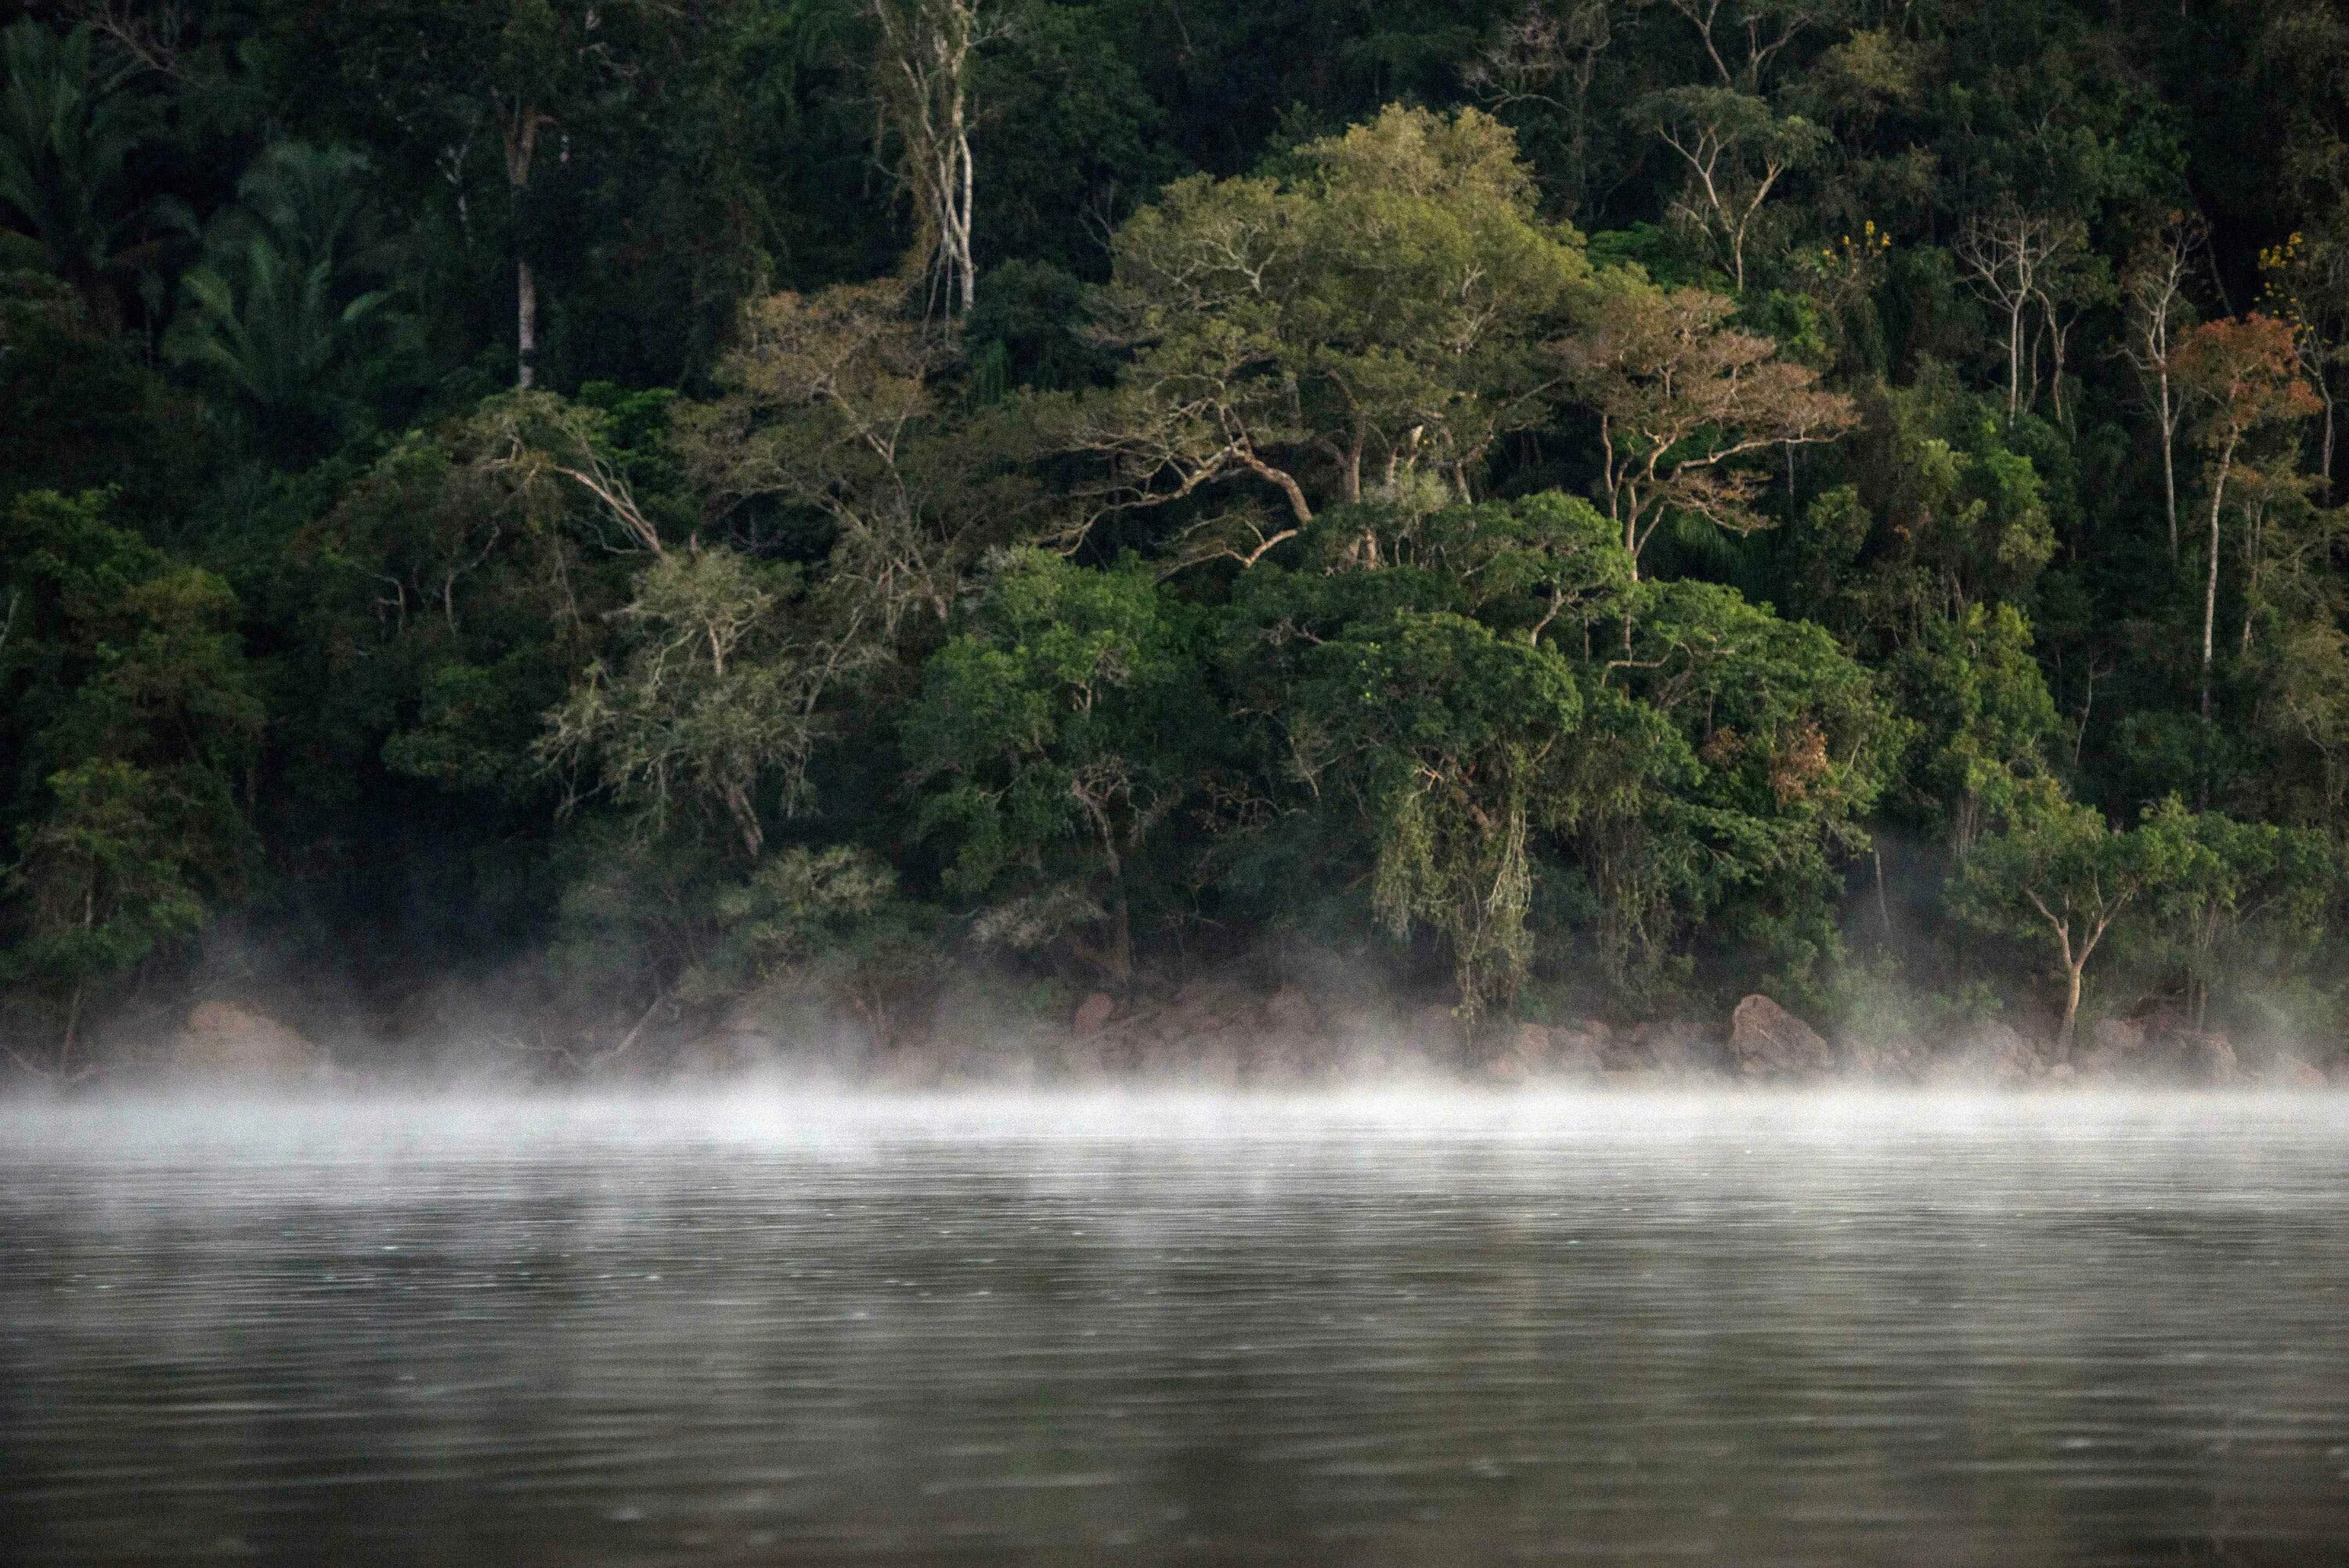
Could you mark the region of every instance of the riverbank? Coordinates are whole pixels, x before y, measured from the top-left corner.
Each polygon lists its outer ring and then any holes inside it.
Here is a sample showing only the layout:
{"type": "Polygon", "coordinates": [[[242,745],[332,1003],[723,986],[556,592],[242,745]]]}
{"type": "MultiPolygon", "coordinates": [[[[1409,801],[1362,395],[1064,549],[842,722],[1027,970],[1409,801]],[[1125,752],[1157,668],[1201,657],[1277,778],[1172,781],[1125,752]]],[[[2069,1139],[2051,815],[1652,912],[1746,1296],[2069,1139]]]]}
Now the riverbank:
{"type": "Polygon", "coordinates": [[[1598,1018],[1501,1022],[1471,1034],[1447,1007],[1379,1006],[1352,991],[1201,980],[1118,997],[1093,992],[1050,1013],[1032,1000],[1017,1011],[976,997],[912,1016],[848,1018],[774,996],[742,1005],[715,1021],[647,1012],[626,1030],[526,1029],[495,1017],[412,1024],[404,1039],[326,1015],[280,1016],[257,1001],[215,996],[57,1073],[23,1072],[26,1081],[109,1084],[154,1079],[331,1087],[412,1078],[533,1084],[682,1081],[772,1072],[842,1085],[909,1089],[1048,1084],[1185,1083],[1211,1088],[1301,1086],[1384,1079],[1492,1085],[1587,1084],[1623,1086],[1855,1083],[2044,1088],[2113,1083],[2318,1089],[2349,1082],[2349,1060],[2336,1042],[2235,1039],[2168,1011],[2092,1022],[2069,1051],[1995,1020],[1938,1033],[1819,1029],[1765,995],[1748,995],[1723,1016],[1616,1024],[1598,1018]]]}

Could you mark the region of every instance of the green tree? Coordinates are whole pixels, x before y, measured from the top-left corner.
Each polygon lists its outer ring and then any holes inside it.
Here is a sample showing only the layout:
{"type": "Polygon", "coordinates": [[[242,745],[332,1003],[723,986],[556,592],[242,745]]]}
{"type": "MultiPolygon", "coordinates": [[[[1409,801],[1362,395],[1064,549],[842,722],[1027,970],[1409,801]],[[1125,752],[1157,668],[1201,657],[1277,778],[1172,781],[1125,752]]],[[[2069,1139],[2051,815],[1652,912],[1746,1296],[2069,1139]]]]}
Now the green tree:
{"type": "Polygon", "coordinates": [[[1532,851],[1536,833],[1563,825],[1573,805],[1565,753],[1579,724],[1583,702],[1571,667],[1556,650],[1503,636],[1469,617],[1441,611],[1397,609],[1382,620],[1357,624],[1306,658],[1286,719],[1299,770],[1309,787],[1346,789],[1369,823],[1375,851],[1371,908],[1399,939],[1420,922],[1440,933],[1451,951],[1461,1017],[1472,1029],[1489,1007],[1512,1005],[1531,967],[1532,851]]]}
{"type": "Polygon", "coordinates": [[[2249,1000],[2259,987],[2278,985],[2302,969],[2324,934],[2341,870],[2333,845],[2321,831],[2238,820],[2220,812],[2189,812],[2174,795],[2148,810],[2137,832],[2163,839],[2162,862],[2171,870],[2164,884],[2154,890],[2145,912],[2148,932],[2141,962],[2181,985],[2187,1009],[2197,1028],[2206,1026],[2213,990],[2249,1000]]]}
{"type": "Polygon", "coordinates": [[[260,800],[275,856],[308,868],[283,935],[299,950],[331,948],[354,928],[405,965],[448,973],[512,960],[515,944],[542,941],[555,915],[566,832],[558,818],[564,781],[536,758],[547,715],[596,657],[611,658],[633,583],[679,510],[656,458],[661,399],[565,400],[540,392],[503,395],[404,436],[369,464],[333,459],[283,507],[243,518],[212,547],[248,597],[269,687],[274,726],[260,800]]]}
{"type": "Polygon", "coordinates": [[[2054,1047],[2059,1062],[2070,1057],[2087,966],[2125,914],[2149,896],[2209,883],[2221,873],[2214,851],[2190,830],[2184,811],[2173,802],[2149,809],[2144,824],[2135,830],[2115,830],[2095,809],[2064,799],[2051,790],[2032,804],[2005,831],[1982,840],[1949,886],[1950,907],[1960,921],[1987,932],[2049,948],[2064,988],[2054,1047]]]}
{"type": "Polygon", "coordinates": [[[67,492],[114,484],[133,509],[150,515],[178,512],[204,494],[215,458],[206,411],[195,400],[174,390],[148,363],[137,341],[105,332],[79,293],[47,271],[0,272],[0,503],[16,493],[44,489],[67,492]]]}
{"type": "Polygon", "coordinates": [[[1104,475],[1084,521],[1109,511],[1162,506],[1231,479],[1268,485],[1285,516],[1276,524],[1247,521],[1230,553],[1251,564],[1312,520],[1316,510],[1423,473],[1468,500],[1477,469],[1500,436],[1541,422],[1547,376],[1536,346],[1558,323],[1587,275],[1578,235],[1538,216],[1533,182],[1506,129],[1474,109],[1452,117],[1392,108],[1371,123],[1298,148],[1280,174],[1219,181],[1202,175],[1178,181],[1119,229],[1102,326],[1133,353],[1114,390],[1079,400],[1061,416],[1065,444],[1099,459],[1104,475]]]}
{"type": "MultiPolygon", "coordinates": [[[[1836,914],[1845,863],[1871,848],[1867,824],[1898,758],[1905,730],[1889,711],[1878,678],[1842,651],[1821,626],[1781,618],[1724,585],[1680,582],[1653,584],[1633,621],[1630,651],[1608,661],[1609,679],[1637,704],[1616,720],[1612,819],[1596,822],[1589,852],[1600,888],[1623,903],[1624,930],[1646,934],[1643,965],[1652,974],[1671,934],[1702,922],[1725,958],[1757,960],[1800,985],[1838,950],[1836,914]]],[[[1630,960],[1629,942],[1619,936],[1609,947],[1630,960]]]]}
{"type": "Polygon", "coordinates": [[[1630,565],[1609,523],[1581,499],[1551,493],[1515,501],[1423,510],[1385,500],[1330,509],[1303,532],[1296,569],[1269,564],[1246,574],[1224,619],[1222,661],[1270,798],[1251,811],[1253,835],[1340,845],[1324,875],[1367,888],[1370,913],[1398,939],[1428,928],[1449,951],[1461,1016],[1471,1026],[1514,1000],[1537,956],[1528,917],[1543,848],[1602,804],[1591,793],[1590,745],[1582,735],[1589,627],[1621,614],[1633,591],[1630,565]]]}
{"type": "Polygon", "coordinates": [[[1213,720],[1203,696],[1193,629],[1138,562],[1094,572],[1034,550],[1011,552],[995,568],[968,624],[926,663],[920,695],[904,717],[904,743],[913,782],[922,789],[921,831],[952,845],[948,891],[987,903],[979,935],[1029,948],[1062,941],[1106,983],[1123,989],[1134,972],[1133,901],[1164,827],[1194,786],[1195,761],[1213,720]]]}
{"type": "Polygon", "coordinates": [[[535,197],[554,147],[557,164],[608,136],[654,75],[646,69],[660,40],[686,19],[657,0],[383,0],[364,6],[304,7],[288,13],[279,42],[290,56],[321,61],[336,73],[340,117],[427,163],[456,196],[460,231],[471,228],[468,201],[480,162],[492,160],[506,199],[517,387],[531,389],[539,372],[543,230],[547,221],[535,197]]]}
{"type": "Polygon", "coordinates": [[[54,1000],[62,1016],[57,1066],[69,1069],[90,988],[202,928],[219,901],[240,889],[254,853],[242,797],[257,754],[264,717],[234,629],[236,602],[217,577],[175,564],[106,519],[107,497],[32,492],[16,499],[0,532],[0,691],[8,698],[0,747],[13,786],[8,806],[20,857],[6,873],[0,926],[12,938],[0,958],[10,976],[54,1000]]]}
{"type": "Polygon", "coordinates": [[[2054,775],[2062,724],[2033,652],[2030,623],[2013,606],[1973,604],[1956,617],[1929,620],[1920,641],[1899,655],[1892,671],[1901,710],[1916,721],[1915,741],[1902,776],[1907,796],[1947,838],[1955,855],[1962,861],[1982,832],[2002,826],[2054,775]]]}
{"type": "Polygon", "coordinates": [[[813,521],[820,542],[805,549],[823,564],[818,587],[847,640],[870,639],[893,647],[911,619],[945,622],[966,573],[985,549],[1008,542],[1034,525],[1040,502],[1020,463],[1034,449],[1019,408],[966,409],[953,397],[959,331],[911,313],[902,282],[839,286],[811,296],[781,293],[747,307],[740,344],[720,366],[721,396],[680,411],[677,448],[714,521],[754,518],[761,508],[813,521]]]}
{"type": "Polygon", "coordinates": [[[1655,97],[1647,108],[1659,138],[1687,166],[1686,184],[1671,208],[1672,215],[1705,237],[1740,295],[1746,290],[1748,255],[1766,199],[1786,176],[1814,157],[1829,139],[1826,129],[1797,116],[1775,113],[1765,98],[1727,87],[1691,87],[1672,88],[1655,97]]]}
{"type": "Polygon", "coordinates": [[[549,717],[540,752],[553,763],[584,764],[621,804],[641,814],[648,835],[657,837],[678,817],[704,808],[722,814],[749,861],[758,862],[765,844],[761,800],[769,785],[786,811],[805,801],[810,755],[825,731],[817,703],[838,664],[797,636],[792,609],[802,592],[802,573],[791,563],[763,563],[713,546],[664,554],[641,575],[633,599],[616,614],[626,653],[611,666],[592,663],[549,717]]]}
{"type": "MultiPolygon", "coordinates": [[[[2028,605],[2058,546],[2055,507],[2062,502],[2031,455],[2050,428],[2026,413],[2011,423],[1995,413],[1995,400],[1962,387],[1948,366],[1928,363],[1911,386],[1882,389],[1865,402],[1866,420],[1846,447],[1847,471],[1853,480],[1851,504],[1868,519],[1850,570],[1829,597],[1835,624],[1873,653],[1914,646],[1938,621],[1961,621],[1975,606],[1995,602],[2028,605]]],[[[1857,532],[1860,521],[1847,515],[1842,524],[1857,532]]]]}

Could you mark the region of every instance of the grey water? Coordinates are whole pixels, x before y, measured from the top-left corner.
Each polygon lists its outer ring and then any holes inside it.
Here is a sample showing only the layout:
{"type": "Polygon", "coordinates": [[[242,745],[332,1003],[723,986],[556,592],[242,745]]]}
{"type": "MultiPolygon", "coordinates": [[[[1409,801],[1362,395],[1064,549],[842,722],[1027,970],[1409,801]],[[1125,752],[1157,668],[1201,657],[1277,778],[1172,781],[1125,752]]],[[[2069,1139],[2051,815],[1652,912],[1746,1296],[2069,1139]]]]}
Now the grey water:
{"type": "Polygon", "coordinates": [[[0,1103],[0,1563],[2312,1563],[2349,1561],[2349,1107],[2334,1098],[1458,1094],[893,1098],[756,1088],[624,1097],[273,1101],[99,1100],[0,1103]]]}

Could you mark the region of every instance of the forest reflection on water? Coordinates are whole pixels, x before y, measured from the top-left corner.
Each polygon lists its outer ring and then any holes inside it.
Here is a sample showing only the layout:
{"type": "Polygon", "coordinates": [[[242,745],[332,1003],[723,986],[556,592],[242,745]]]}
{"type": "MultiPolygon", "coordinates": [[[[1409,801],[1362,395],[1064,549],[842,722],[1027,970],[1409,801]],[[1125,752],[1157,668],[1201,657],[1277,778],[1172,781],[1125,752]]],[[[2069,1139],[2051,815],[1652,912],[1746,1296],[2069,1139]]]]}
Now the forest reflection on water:
{"type": "Polygon", "coordinates": [[[429,1098],[333,1102],[22,1101],[0,1106],[0,1553],[16,1563],[2304,1563],[2349,1558],[2349,1106],[2329,1097],[1462,1096],[864,1098],[752,1090],[563,1099],[429,1098]]]}

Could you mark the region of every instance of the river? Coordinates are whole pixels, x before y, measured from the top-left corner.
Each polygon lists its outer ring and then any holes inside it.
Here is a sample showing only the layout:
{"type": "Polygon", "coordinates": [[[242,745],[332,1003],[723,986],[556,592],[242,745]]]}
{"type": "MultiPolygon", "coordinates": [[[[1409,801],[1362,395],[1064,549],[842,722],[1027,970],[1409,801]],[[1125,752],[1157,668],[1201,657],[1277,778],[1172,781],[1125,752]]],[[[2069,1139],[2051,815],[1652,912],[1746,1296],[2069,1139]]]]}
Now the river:
{"type": "Polygon", "coordinates": [[[893,1097],[752,1087],[560,1098],[403,1093],[363,1101],[137,1098],[0,1102],[0,1559],[11,1563],[786,1564],[2273,1563],[2349,1562],[2349,1104],[2333,1097],[1364,1092],[1252,1099],[1176,1095],[893,1097]]]}

